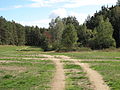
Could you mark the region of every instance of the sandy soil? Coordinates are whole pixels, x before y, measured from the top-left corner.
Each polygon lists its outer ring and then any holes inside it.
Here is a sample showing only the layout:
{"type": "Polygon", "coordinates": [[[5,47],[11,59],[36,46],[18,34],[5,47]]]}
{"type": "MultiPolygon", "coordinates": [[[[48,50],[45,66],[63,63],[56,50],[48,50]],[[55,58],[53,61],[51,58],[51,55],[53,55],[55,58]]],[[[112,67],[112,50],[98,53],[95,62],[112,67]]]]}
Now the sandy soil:
{"type": "Polygon", "coordinates": [[[11,66],[0,66],[0,70],[8,70],[13,71],[11,70],[16,71],[22,72],[28,69],[24,67],[11,66]]]}
{"type": "Polygon", "coordinates": [[[64,56],[57,56],[60,57],[62,59],[66,60],[70,60],[74,61],[74,62],[76,65],[80,65],[87,74],[87,76],[89,79],[91,83],[94,90],[110,90],[110,89],[104,81],[102,76],[96,71],[90,68],[89,65],[90,64],[84,63],[79,62],[82,60],[72,59],[70,57],[64,56]]]}
{"type": "MultiPolygon", "coordinates": [[[[55,63],[56,67],[56,71],[54,75],[54,77],[52,81],[51,87],[53,87],[50,89],[55,90],[64,90],[65,88],[65,76],[63,66],[61,62],[60,61],[66,60],[73,61],[76,65],[80,65],[86,73],[88,78],[89,78],[89,79],[94,90],[110,90],[110,89],[104,81],[102,76],[96,71],[90,68],[89,64],[85,63],[81,63],[80,61],[82,60],[75,59],[71,59],[70,57],[62,55],[52,55],[54,56],[50,55],[45,55],[41,54],[36,56],[46,57],[44,58],[22,58],[25,59],[34,59],[51,60],[55,63]]],[[[0,69],[9,70],[22,70],[22,71],[26,69],[22,67],[0,67],[0,69]]],[[[5,61],[0,61],[3,62],[7,62],[5,61]]]]}
{"type": "Polygon", "coordinates": [[[52,85],[51,83],[52,87],[51,85],[51,90],[64,90],[65,88],[65,76],[63,66],[61,62],[60,63],[61,59],[58,59],[53,56],[49,55],[39,55],[45,57],[46,57],[50,60],[51,60],[55,63],[56,67],[56,71],[54,77],[52,81],[52,85]]]}

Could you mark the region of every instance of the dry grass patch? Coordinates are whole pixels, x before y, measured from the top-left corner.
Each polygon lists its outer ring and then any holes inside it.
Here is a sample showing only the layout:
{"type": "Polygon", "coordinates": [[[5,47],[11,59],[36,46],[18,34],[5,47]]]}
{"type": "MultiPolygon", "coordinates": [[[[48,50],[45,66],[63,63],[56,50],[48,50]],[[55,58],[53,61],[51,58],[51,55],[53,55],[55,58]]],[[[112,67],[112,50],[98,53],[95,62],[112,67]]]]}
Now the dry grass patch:
{"type": "Polygon", "coordinates": [[[25,67],[11,66],[0,66],[0,70],[5,70],[14,71],[23,72],[27,70],[27,68],[25,67]]]}
{"type": "Polygon", "coordinates": [[[4,60],[0,60],[0,63],[9,63],[13,62],[20,63],[20,61],[12,61],[4,60]]]}
{"type": "Polygon", "coordinates": [[[74,64],[73,61],[65,61],[67,60],[61,62],[65,63],[64,64],[65,73],[66,77],[66,90],[91,90],[92,88],[90,83],[87,77],[86,78],[86,74],[87,73],[83,72],[82,68],[78,65],[74,64]]]}

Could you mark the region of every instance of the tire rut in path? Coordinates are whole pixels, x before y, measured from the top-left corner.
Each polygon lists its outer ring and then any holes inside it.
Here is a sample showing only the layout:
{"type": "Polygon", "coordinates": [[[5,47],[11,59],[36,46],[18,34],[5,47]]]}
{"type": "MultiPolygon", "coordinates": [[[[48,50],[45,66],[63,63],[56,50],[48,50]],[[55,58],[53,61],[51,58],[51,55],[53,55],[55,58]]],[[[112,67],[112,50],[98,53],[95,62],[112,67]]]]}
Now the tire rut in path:
{"type": "Polygon", "coordinates": [[[64,90],[65,88],[65,78],[63,66],[61,62],[59,61],[62,59],[58,59],[53,56],[49,55],[40,55],[46,57],[54,62],[56,66],[56,71],[54,75],[54,77],[52,81],[52,85],[51,83],[52,87],[51,85],[51,90],[64,90]]]}
{"type": "Polygon", "coordinates": [[[73,62],[77,65],[80,65],[83,69],[83,71],[85,71],[87,75],[87,76],[89,79],[94,90],[110,90],[110,89],[104,81],[102,76],[96,71],[94,70],[89,67],[89,64],[85,63],[80,63],[80,60],[74,59],[69,58],[71,57],[65,56],[56,56],[59,57],[62,59],[66,60],[75,61],[73,62]]]}
{"type": "Polygon", "coordinates": [[[84,63],[80,63],[77,61],[75,61],[75,65],[76,64],[80,65],[87,74],[87,76],[89,79],[92,85],[94,90],[110,90],[106,83],[103,81],[103,77],[96,71],[90,68],[89,65],[90,64],[84,63]]]}

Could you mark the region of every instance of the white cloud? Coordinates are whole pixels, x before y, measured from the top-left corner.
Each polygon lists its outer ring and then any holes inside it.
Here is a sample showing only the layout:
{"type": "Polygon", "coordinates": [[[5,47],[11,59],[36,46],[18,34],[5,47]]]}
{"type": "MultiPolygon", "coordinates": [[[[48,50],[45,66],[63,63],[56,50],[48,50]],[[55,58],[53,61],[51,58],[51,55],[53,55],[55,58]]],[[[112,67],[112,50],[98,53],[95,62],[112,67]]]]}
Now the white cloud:
{"type": "Polygon", "coordinates": [[[57,3],[66,2],[70,2],[70,0],[31,0],[31,1],[39,3],[49,3],[49,4],[53,3],[57,3]]]}
{"type": "Polygon", "coordinates": [[[58,3],[62,3],[64,5],[58,7],[61,8],[77,8],[82,6],[95,5],[103,5],[112,4],[116,4],[117,0],[28,0],[33,2],[31,4],[21,5],[17,5],[5,8],[0,8],[0,10],[5,10],[17,8],[30,7],[35,8],[44,7],[48,7],[52,6],[53,8],[54,5],[58,3]]]}
{"type": "MultiPolygon", "coordinates": [[[[59,16],[62,18],[70,16],[75,16],[80,23],[80,24],[84,23],[84,22],[88,15],[88,13],[80,13],[72,11],[68,11],[64,8],[58,8],[60,9],[53,10],[50,15],[49,17],[51,18],[55,18],[59,16]]],[[[91,16],[95,13],[89,13],[90,17],[91,16]]]]}
{"type": "MultiPolygon", "coordinates": [[[[16,21],[19,23],[25,26],[27,25],[28,26],[36,26],[36,25],[40,27],[44,27],[48,28],[49,26],[49,24],[51,20],[51,18],[56,18],[58,16],[62,17],[61,18],[69,16],[75,16],[80,23],[81,25],[83,23],[88,15],[87,13],[79,13],[71,11],[68,11],[67,13],[66,9],[62,8],[58,8],[60,9],[53,10],[50,15],[50,19],[37,20],[31,21],[16,21]]],[[[91,13],[90,15],[92,15],[91,13]]]]}
{"type": "Polygon", "coordinates": [[[16,21],[19,23],[25,26],[34,26],[43,27],[47,27],[45,28],[49,27],[49,22],[52,20],[48,19],[42,19],[44,20],[40,20],[28,21],[16,21]]]}
{"type": "Polygon", "coordinates": [[[62,18],[67,16],[67,12],[66,9],[62,8],[58,8],[60,9],[53,10],[50,15],[49,18],[55,18],[59,16],[62,18]]]}
{"type": "Polygon", "coordinates": [[[31,4],[24,6],[27,7],[32,7],[36,8],[46,6],[41,3],[33,3],[31,4]]]}
{"type": "MultiPolygon", "coordinates": [[[[69,16],[75,16],[81,25],[82,24],[86,21],[85,20],[88,16],[89,15],[86,13],[79,13],[75,12],[71,11],[73,12],[69,12],[69,16]]],[[[89,14],[91,16],[94,14],[92,13],[89,14]]]]}
{"type": "Polygon", "coordinates": [[[41,0],[29,0],[34,2],[31,4],[25,5],[25,7],[35,7],[33,8],[42,7],[46,7],[50,6],[47,2],[49,1],[41,0]]]}
{"type": "Polygon", "coordinates": [[[64,5],[63,7],[66,8],[77,8],[82,6],[95,5],[103,5],[112,4],[117,2],[117,0],[73,0],[75,1],[71,1],[71,2],[64,5]]]}
{"type": "MultiPolygon", "coordinates": [[[[42,20],[27,21],[16,21],[19,23],[25,26],[35,26],[48,28],[49,26],[49,22],[50,24],[51,19],[44,19],[42,20]]],[[[64,12],[69,14],[65,15],[67,14],[63,15],[64,17],[71,16],[75,16],[81,25],[82,24],[83,24],[88,15],[89,14],[84,13],[70,12],[64,12]]],[[[58,12],[60,10],[59,8],[58,12]]],[[[90,15],[92,15],[91,13],[90,15]]],[[[55,18],[55,17],[54,16],[54,18],[55,18]]]]}
{"type": "Polygon", "coordinates": [[[31,7],[49,7],[56,3],[65,2],[67,0],[29,0],[34,2],[31,4],[26,5],[26,6],[31,7]]]}
{"type": "Polygon", "coordinates": [[[24,6],[20,5],[17,5],[13,6],[13,8],[22,8],[24,6]]]}
{"type": "MultiPolygon", "coordinates": [[[[67,12],[66,9],[62,8],[58,8],[60,9],[53,10],[50,15],[50,18],[56,18],[58,16],[62,17],[61,18],[69,16],[75,16],[80,23],[81,24],[84,22],[88,15],[87,13],[81,13],[70,11],[67,12]]],[[[49,26],[49,22],[50,24],[51,19],[42,19],[44,20],[40,20],[28,21],[16,21],[19,23],[25,26],[25,25],[30,26],[36,26],[36,25],[40,27],[44,27],[48,28],[49,26]]],[[[90,15],[92,15],[91,13],[90,15]]]]}
{"type": "Polygon", "coordinates": [[[83,6],[92,5],[104,5],[111,4],[115,3],[116,5],[117,0],[29,0],[35,2],[32,4],[37,4],[35,5],[40,7],[42,3],[42,6],[51,6],[57,3],[63,3],[63,6],[60,7],[69,8],[75,8],[83,6]]]}
{"type": "Polygon", "coordinates": [[[0,8],[0,11],[7,10],[9,9],[7,8],[0,8]]]}
{"type": "Polygon", "coordinates": [[[85,20],[85,18],[89,15],[84,13],[71,12],[70,13],[69,15],[71,16],[75,16],[81,25],[85,20]]]}
{"type": "Polygon", "coordinates": [[[15,5],[13,6],[4,8],[0,8],[0,11],[8,10],[13,9],[22,8],[24,6],[20,5],[15,5]]]}
{"type": "Polygon", "coordinates": [[[63,3],[70,2],[70,0],[29,0],[33,2],[33,3],[25,6],[32,7],[48,7],[53,6],[57,3],[63,3]]]}

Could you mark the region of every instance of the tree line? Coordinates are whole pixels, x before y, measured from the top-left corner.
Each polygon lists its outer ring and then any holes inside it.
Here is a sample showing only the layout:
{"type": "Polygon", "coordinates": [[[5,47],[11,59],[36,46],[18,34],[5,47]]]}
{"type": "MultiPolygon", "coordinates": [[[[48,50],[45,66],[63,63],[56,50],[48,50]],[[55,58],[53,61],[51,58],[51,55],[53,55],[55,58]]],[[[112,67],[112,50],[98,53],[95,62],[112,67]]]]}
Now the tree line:
{"type": "Polygon", "coordinates": [[[24,26],[15,22],[16,21],[11,21],[11,22],[6,20],[6,19],[1,16],[0,19],[0,45],[18,45],[16,46],[22,45],[26,45],[37,46],[41,46],[40,44],[44,42],[44,39],[45,37],[43,33],[48,29],[42,28],[40,28],[36,26],[37,27],[29,26],[24,26]]]}
{"type": "Polygon", "coordinates": [[[105,19],[109,19],[109,21],[112,25],[113,29],[113,34],[112,35],[115,40],[117,49],[119,46],[120,48],[120,0],[118,0],[117,4],[116,5],[109,8],[108,9],[108,5],[107,7],[103,6],[102,7],[100,11],[95,13],[94,16],[90,17],[87,18],[86,23],[87,28],[94,30],[94,28],[98,26],[99,24],[99,16],[103,16],[104,21],[105,19]]]}
{"type": "Polygon", "coordinates": [[[94,49],[103,49],[113,47],[120,47],[120,0],[118,0],[117,4],[116,5],[109,8],[109,7],[102,6],[100,11],[95,13],[93,17],[88,16],[84,23],[81,25],[79,25],[79,23],[75,17],[71,16],[63,18],[58,17],[54,19],[53,18],[49,24],[49,28],[40,28],[37,26],[24,26],[15,22],[16,21],[8,21],[4,18],[1,15],[0,20],[0,45],[23,45],[38,46],[44,49],[45,50],[76,50],[80,48],[81,47],[86,47],[94,49]]]}

